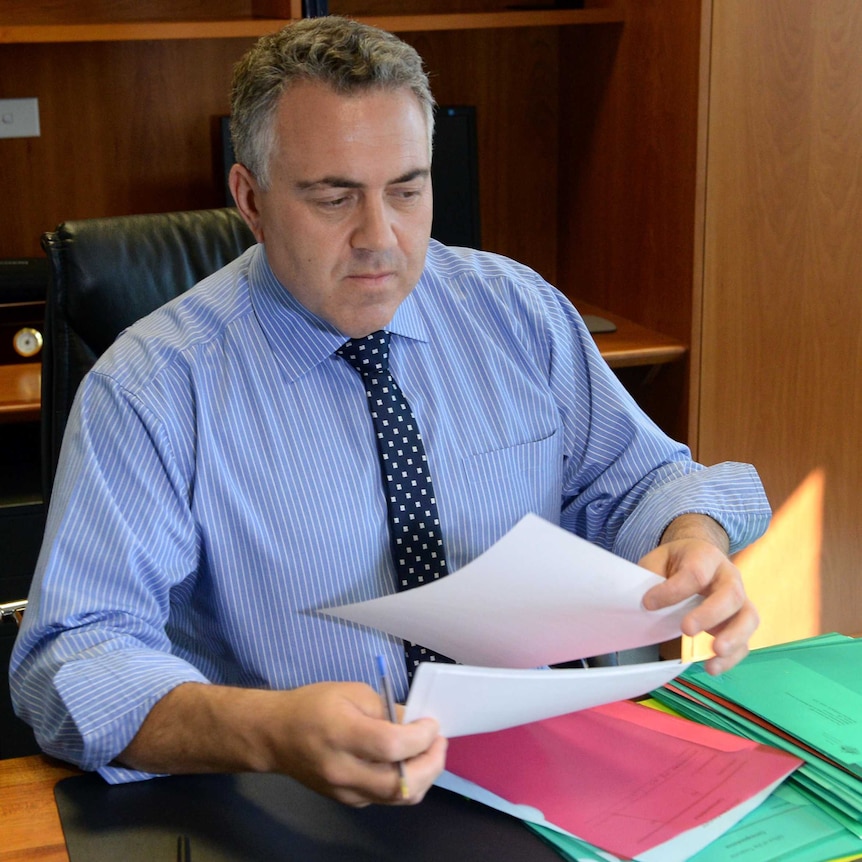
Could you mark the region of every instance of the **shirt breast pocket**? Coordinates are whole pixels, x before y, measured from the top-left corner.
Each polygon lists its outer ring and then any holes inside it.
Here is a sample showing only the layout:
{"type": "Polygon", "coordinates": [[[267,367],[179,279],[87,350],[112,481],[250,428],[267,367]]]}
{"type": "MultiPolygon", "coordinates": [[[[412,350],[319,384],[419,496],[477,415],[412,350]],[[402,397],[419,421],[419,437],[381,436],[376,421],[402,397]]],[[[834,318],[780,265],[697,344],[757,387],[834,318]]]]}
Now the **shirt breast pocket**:
{"type": "Polygon", "coordinates": [[[465,487],[465,497],[469,502],[469,510],[463,514],[474,530],[484,535],[480,541],[486,547],[495,541],[527,513],[534,513],[555,523],[559,522],[562,474],[561,434],[555,429],[540,438],[464,457],[462,462],[465,487]]]}

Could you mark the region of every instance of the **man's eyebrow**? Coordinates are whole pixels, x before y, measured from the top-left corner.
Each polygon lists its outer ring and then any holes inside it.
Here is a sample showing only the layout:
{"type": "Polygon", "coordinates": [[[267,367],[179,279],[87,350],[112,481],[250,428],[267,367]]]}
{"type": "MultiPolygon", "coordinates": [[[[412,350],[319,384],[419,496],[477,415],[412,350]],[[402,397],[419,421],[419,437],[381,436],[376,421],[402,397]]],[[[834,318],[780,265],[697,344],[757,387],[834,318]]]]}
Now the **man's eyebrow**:
{"type": "Polygon", "coordinates": [[[430,176],[430,168],[419,168],[408,172],[401,176],[391,181],[388,185],[394,185],[411,182],[411,181],[422,178],[426,178],[430,176]]]}
{"type": "MultiPolygon", "coordinates": [[[[316,180],[297,181],[296,186],[297,190],[302,191],[320,188],[359,189],[364,188],[364,184],[350,179],[334,175],[322,177],[316,180]]],[[[430,168],[417,168],[389,181],[386,185],[396,185],[410,182],[414,180],[430,176],[430,168]]]]}

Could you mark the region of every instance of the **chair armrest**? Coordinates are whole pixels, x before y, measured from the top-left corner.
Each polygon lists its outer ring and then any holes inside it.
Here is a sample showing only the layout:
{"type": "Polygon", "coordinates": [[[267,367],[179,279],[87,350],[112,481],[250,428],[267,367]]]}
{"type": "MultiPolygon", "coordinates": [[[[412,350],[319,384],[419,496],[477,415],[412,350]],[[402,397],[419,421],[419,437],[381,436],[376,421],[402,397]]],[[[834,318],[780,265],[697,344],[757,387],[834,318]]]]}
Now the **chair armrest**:
{"type": "Polygon", "coordinates": [[[0,620],[8,618],[14,618],[16,622],[19,626],[28,602],[25,598],[21,600],[0,604],[0,620]]]}

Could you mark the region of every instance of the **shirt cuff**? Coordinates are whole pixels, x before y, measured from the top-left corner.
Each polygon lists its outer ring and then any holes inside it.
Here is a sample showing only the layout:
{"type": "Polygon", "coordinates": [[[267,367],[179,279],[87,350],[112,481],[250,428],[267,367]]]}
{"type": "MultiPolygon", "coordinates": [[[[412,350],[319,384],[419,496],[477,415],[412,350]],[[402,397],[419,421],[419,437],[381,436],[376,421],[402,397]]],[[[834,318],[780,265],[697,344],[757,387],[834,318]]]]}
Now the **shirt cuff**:
{"type": "Polygon", "coordinates": [[[752,465],[733,462],[725,462],[698,471],[674,477],[650,489],[621,527],[615,543],[614,553],[626,559],[636,562],[656,547],[668,525],[676,518],[684,514],[703,514],[712,518],[722,526],[730,540],[730,554],[735,553],[761,536],[767,529],[771,516],[771,510],[758,474],[752,465]]]}
{"type": "Polygon", "coordinates": [[[194,667],[173,655],[141,650],[117,650],[92,657],[79,658],[64,665],[56,674],[55,685],[81,739],[80,756],[75,758],[78,765],[85,770],[97,770],[112,784],[151,776],[147,774],[110,764],[128,745],[155,704],[176,686],[188,682],[209,683],[207,679],[194,667]]]}

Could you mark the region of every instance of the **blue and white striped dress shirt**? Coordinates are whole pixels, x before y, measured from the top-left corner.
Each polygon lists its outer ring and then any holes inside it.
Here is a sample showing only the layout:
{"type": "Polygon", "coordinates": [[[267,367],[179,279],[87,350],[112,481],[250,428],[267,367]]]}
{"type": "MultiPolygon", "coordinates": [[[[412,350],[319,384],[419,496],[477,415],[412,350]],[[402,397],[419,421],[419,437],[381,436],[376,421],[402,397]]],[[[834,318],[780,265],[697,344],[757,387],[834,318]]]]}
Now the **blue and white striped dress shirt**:
{"type": "MultiPolygon", "coordinates": [[[[127,745],[154,703],[181,682],[208,681],[237,686],[288,688],[323,680],[374,680],[374,656],[386,653],[392,668],[403,666],[401,642],[381,633],[316,615],[315,608],[376,597],[394,591],[384,496],[362,381],[352,368],[333,354],[345,337],[297,303],[272,275],[262,246],[257,247],[127,331],[98,363],[79,390],[67,432],[31,598],[11,664],[14,700],[46,751],[119,782],[141,775],[108,764],[127,745]]],[[[572,305],[533,271],[496,255],[446,248],[432,241],[422,279],[391,320],[391,367],[418,420],[428,452],[451,572],[483,552],[529,511],[634,561],[656,545],[667,523],[682,512],[707,512],[724,525],[736,549],[758,537],[771,515],[758,477],[749,465],[725,464],[705,469],[655,427],[617,383],[572,305]]],[[[395,691],[403,700],[407,677],[402,673],[395,691]]]]}

